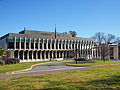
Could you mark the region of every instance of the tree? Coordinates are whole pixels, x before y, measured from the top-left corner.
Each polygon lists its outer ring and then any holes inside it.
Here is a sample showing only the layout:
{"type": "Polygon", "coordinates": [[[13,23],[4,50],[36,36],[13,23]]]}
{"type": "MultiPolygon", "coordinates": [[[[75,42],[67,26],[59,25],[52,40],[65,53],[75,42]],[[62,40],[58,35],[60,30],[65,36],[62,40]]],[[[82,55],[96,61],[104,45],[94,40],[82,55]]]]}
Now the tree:
{"type": "Polygon", "coordinates": [[[112,34],[108,34],[103,37],[105,43],[107,44],[115,42],[117,38],[113,35],[112,34]]]}
{"type": "Polygon", "coordinates": [[[68,33],[66,32],[62,32],[66,34],[68,33]]]}
{"type": "Polygon", "coordinates": [[[1,46],[0,48],[0,55],[2,58],[6,56],[7,54],[6,50],[4,50],[1,46]]]}
{"type": "Polygon", "coordinates": [[[98,45],[102,44],[104,39],[104,33],[102,32],[97,32],[99,33],[95,33],[93,37],[92,35],[92,38],[95,39],[98,45]]]}
{"type": "Polygon", "coordinates": [[[109,55],[109,50],[108,46],[109,48],[108,44],[101,44],[100,47],[101,51],[100,49],[101,53],[101,58],[105,63],[105,57],[109,55]]]}
{"type": "Polygon", "coordinates": [[[72,37],[76,37],[77,33],[77,32],[73,30],[74,31],[71,30],[67,33],[70,33],[72,37]]]}

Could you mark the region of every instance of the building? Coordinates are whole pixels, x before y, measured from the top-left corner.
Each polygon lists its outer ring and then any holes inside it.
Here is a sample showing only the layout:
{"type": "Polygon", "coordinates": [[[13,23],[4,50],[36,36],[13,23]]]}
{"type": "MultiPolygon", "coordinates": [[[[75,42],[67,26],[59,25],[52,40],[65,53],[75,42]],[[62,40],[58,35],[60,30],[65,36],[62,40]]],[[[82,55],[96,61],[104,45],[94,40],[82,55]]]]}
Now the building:
{"type": "Polygon", "coordinates": [[[110,59],[119,60],[120,58],[120,44],[108,44],[109,52],[108,50],[109,53],[107,57],[106,58],[110,59]]]}
{"type": "Polygon", "coordinates": [[[101,46],[95,45],[94,48],[94,54],[96,55],[93,55],[95,59],[102,59],[102,55],[106,57],[103,57],[108,60],[119,60],[120,58],[120,44],[106,44],[106,46],[102,48],[101,46]],[[99,48],[98,49],[98,47],[99,47],[99,48]],[[101,50],[102,49],[104,50],[101,50]],[[101,52],[102,51],[104,52],[101,52]]]}
{"type": "Polygon", "coordinates": [[[77,58],[78,57],[86,58],[88,59],[92,59],[94,53],[93,49],[94,45],[94,39],[88,38],[83,38],[73,37],[69,34],[63,33],[50,32],[38,31],[26,30],[24,30],[18,33],[9,33],[5,35],[0,38],[0,47],[1,45],[4,49],[8,50],[8,56],[12,58],[18,58],[22,61],[20,62],[35,61],[51,60],[55,58],[56,59],[73,58],[74,56],[72,52],[76,51],[77,58]]]}

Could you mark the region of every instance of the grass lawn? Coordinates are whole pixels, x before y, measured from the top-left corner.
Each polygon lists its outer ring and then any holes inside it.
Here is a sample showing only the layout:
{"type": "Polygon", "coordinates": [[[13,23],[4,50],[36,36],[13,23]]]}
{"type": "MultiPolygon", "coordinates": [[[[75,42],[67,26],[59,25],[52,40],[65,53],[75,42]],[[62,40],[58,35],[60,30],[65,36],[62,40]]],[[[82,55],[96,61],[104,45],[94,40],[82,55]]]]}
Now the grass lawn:
{"type": "MultiPolygon", "coordinates": [[[[61,62],[59,61],[38,61],[34,62],[24,62],[15,64],[5,65],[1,66],[0,64],[0,73],[2,73],[14,71],[26,69],[31,67],[32,65],[41,63],[52,62],[61,62]]],[[[64,59],[66,60],[61,60],[64,61],[68,61],[73,59],[64,59]]]]}
{"type": "Polygon", "coordinates": [[[111,61],[107,60],[104,62],[101,60],[98,60],[94,61],[78,61],[77,65],[76,63],[69,63],[66,65],[77,66],[89,66],[102,65],[107,65],[116,64],[120,64],[120,61],[111,61]]]}
{"type": "Polygon", "coordinates": [[[96,68],[86,69],[70,71],[60,72],[48,74],[39,75],[29,76],[20,77],[5,79],[0,79],[0,90],[18,90],[16,89],[23,90],[37,90],[35,89],[44,90],[77,90],[120,90],[120,66],[115,66],[111,67],[106,67],[96,68]]]}

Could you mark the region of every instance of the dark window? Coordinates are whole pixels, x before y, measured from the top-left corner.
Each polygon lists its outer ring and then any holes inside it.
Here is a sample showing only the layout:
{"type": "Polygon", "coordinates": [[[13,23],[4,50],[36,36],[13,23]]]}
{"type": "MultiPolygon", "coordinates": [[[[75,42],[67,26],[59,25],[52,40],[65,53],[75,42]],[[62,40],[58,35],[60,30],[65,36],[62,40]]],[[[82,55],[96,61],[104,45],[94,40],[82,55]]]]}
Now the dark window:
{"type": "Polygon", "coordinates": [[[31,49],[34,49],[34,43],[31,43],[31,49]]]}
{"type": "Polygon", "coordinates": [[[24,49],[24,42],[21,42],[21,49],[24,49]]]}
{"type": "Polygon", "coordinates": [[[52,43],[52,49],[54,49],[54,43],[52,43]]]}
{"type": "Polygon", "coordinates": [[[50,49],[50,43],[48,43],[48,49],[50,49]]]}
{"type": "Polygon", "coordinates": [[[44,49],[46,49],[46,43],[44,43],[44,49]]]}
{"type": "Polygon", "coordinates": [[[14,49],[14,43],[12,42],[8,42],[8,49],[14,49]]]}
{"type": "Polygon", "coordinates": [[[59,49],[61,49],[61,44],[59,44],[59,49]]]}
{"type": "Polygon", "coordinates": [[[16,42],[16,49],[19,49],[19,42],[16,42]]]}
{"type": "Polygon", "coordinates": [[[29,43],[26,43],[26,49],[29,49],[29,43]]]}
{"type": "Polygon", "coordinates": [[[40,43],[40,49],[42,49],[42,43],[40,43]]]}
{"type": "Polygon", "coordinates": [[[58,44],[56,44],[56,49],[58,49],[58,44]]]}
{"type": "Polygon", "coordinates": [[[38,43],[35,43],[35,49],[38,49],[38,43]]]}

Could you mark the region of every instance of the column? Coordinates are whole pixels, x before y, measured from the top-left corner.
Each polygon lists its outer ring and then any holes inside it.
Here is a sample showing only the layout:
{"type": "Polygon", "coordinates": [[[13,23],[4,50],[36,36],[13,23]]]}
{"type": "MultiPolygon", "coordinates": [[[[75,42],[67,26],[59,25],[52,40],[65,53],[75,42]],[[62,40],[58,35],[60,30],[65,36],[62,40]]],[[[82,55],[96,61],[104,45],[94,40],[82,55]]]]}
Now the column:
{"type": "Polygon", "coordinates": [[[57,44],[58,45],[58,49],[60,49],[59,46],[59,40],[57,44]]]}
{"type": "Polygon", "coordinates": [[[21,48],[21,38],[20,36],[19,48],[20,50],[21,48]]]}
{"type": "Polygon", "coordinates": [[[57,58],[57,51],[55,51],[55,58],[57,58]]]}
{"type": "Polygon", "coordinates": [[[14,49],[16,49],[16,37],[14,37],[14,49]]]}
{"type": "Polygon", "coordinates": [[[40,59],[42,59],[42,51],[40,51],[40,59]]]}
{"type": "Polygon", "coordinates": [[[50,51],[48,51],[48,59],[50,59],[50,51]]]}
{"type": "Polygon", "coordinates": [[[11,51],[10,53],[10,57],[13,58],[14,58],[14,51],[11,51]]]}
{"type": "Polygon", "coordinates": [[[58,51],[58,56],[59,54],[58,58],[60,58],[60,51],[58,51]]]}
{"type": "Polygon", "coordinates": [[[62,58],[64,58],[64,51],[62,51],[62,58]]]}
{"type": "Polygon", "coordinates": [[[23,61],[24,59],[24,50],[23,52],[23,61]]]}
{"type": "Polygon", "coordinates": [[[82,56],[84,59],[84,51],[85,47],[84,49],[84,43],[82,46],[82,56]]]}
{"type": "Polygon", "coordinates": [[[94,46],[95,45],[91,45],[92,53],[92,58],[94,58],[94,48],[93,50],[94,46]]]}
{"type": "Polygon", "coordinates": [[[40,49],[40,40],[39,38],[38,45],[38,49],[40,49]]]}
{"type": "Polygon", "coordinates": [[[86,58],[88,58],[88,44],[86,44],[86,58]]]}
{"type": "Polygon", "coordinates": [[[117,58],[119,61],[119,44],[117,44],[117,58]]]}
{"type": "Polygon", "coordinates": [[[67,51],[65,51],[65,58],[67,58],[67,51]]]}
{"type": "Polygon", "coordinates": [[[50,42],[50,49],[52,49],[52,42],[50,42]]]}
{"type": "Polygon", "coordinates": [[[61,49],[63,49],[63,43],[61,43],[61,49]]]}
{"type": "Polygon", "coordinates": [[[27,60],[29,60],[29,50],[27,53],[27,60]]]}
{"type": "Polygon", "coordinates": [[[24,48],[25,50],[26,48],[26,39],[25,37],[24,48]]]}
{"type": "Polygon", "coordinates": [[[56,49],[56,38],[54,44],[54,49],[56,49]]]}
{"type": "Polygon", "coordinates": [[[34,57],[33,52],[35,51],[31,51],[32,53],[32,61],[33,59],[33,55],[34,57]]]}
{"type": "Polygon", "coordinates": [[[18,49],[18,60],[20,57],[19,52],[20,52],[18,49]]]}
{"type": "Polygon", "coordinates": [[[72,49],[72,41],[70,45],[71,45],[71,51],[72,49]]]}
{"type": "Polygon", "coordinates": [[[66,41],[64,44],[65,50],[66,48],[66,41]]]}
{"type": "Polygon", "coordinates": [[[46,44],[46,49],[48,49],[48,38],[46,44]]]}
{"type": "Polygon", "coordinates": [[[53,59],[53,53],[55,52],[51,51],[52,55],[51,53],[52,56],[51,56],[53,59]]]}
{"type": "Polygon", "coordinates": [[[68,49],[69,51],[69,43],[67,43],[68,49]]]}
{"type": "Polygon", "coordinates": [[[36,61],[38,58],[38,51],[36,51],[36,61]]]}
{"type": "Polygon", "coordinates": [[[29,49],[31,49],[31,37],[29,40],[29,49]]]}
{"type": "Polygon", "coordinates": [[[44,59],[46,59],[46,51],[44,51],[44,59]]]}
{"type": "Polygon", "coordinates": [[[44,49],[44,38],[42,44],[42,49],[44,49]]]}
{"type": "Polygon", "coordinates": [[[81,44],[79,44],[79,57],[81,57],[81,44]]]}
{"type": "Polygon", "coordinates": [[[35,38],[33,42],[34,44],[34,50],[35,48],[35,38]]]}

